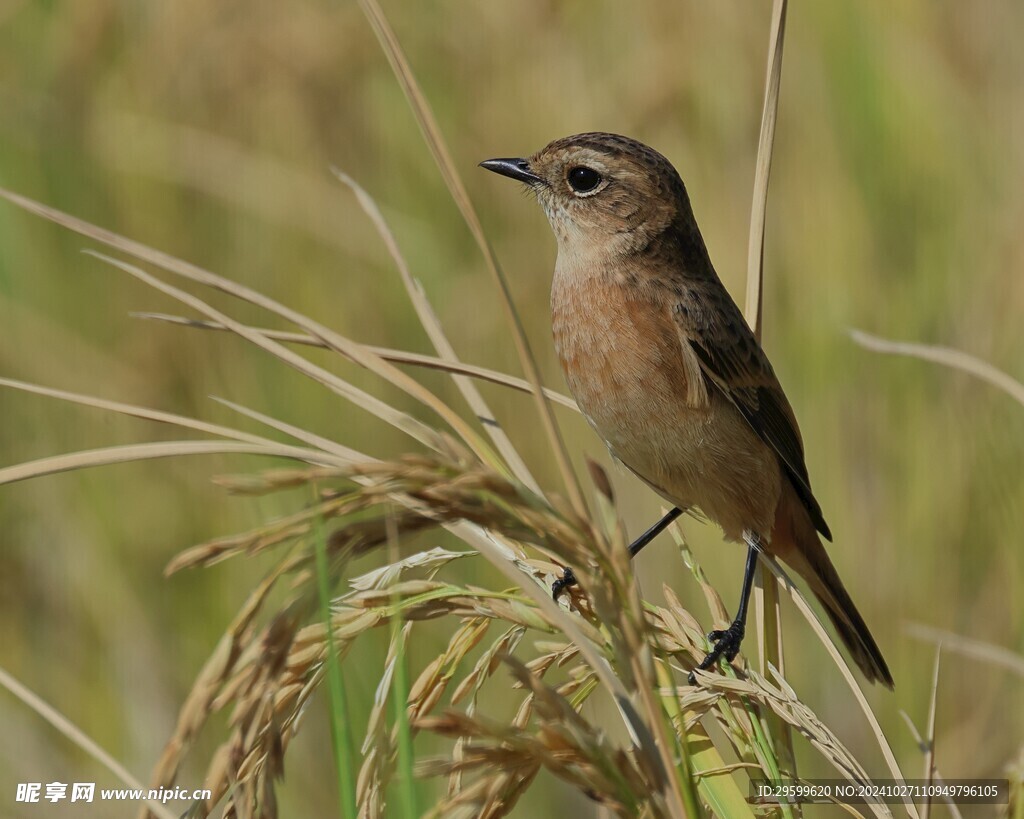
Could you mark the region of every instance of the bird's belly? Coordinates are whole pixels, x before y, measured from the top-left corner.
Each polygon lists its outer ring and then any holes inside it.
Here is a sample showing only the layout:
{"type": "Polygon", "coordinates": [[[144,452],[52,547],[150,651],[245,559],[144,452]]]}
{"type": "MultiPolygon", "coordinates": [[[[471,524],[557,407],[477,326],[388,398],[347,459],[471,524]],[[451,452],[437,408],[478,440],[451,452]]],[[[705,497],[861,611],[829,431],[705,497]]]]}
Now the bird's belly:
{"type": "Polygon", "coordinates": [[[585,417],[607,444],[612,454],[666,499],[679,507],[698,507],[721,526],[729,538],[739,539],[745,529],[770,533],[781,490],[778,460],[746,423],[740,414],[717,390],[709,389],[706,403],[694,407],[687,400],[686,370],[682,362],[681,342],[675,332],[658,332],[655,321],[642,324],[635,320],[635,312],[607,298],[590,300],[583,311],[553,305],[554,342],[569,387],[585,417]]]}

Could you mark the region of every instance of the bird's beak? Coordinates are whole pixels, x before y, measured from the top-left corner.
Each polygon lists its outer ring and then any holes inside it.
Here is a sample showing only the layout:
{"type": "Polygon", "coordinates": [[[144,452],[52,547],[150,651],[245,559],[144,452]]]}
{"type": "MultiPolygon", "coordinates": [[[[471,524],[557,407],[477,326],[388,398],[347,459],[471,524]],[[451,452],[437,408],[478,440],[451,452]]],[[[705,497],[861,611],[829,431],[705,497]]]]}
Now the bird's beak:
{"type": "Polygon", "coordinates": [[[531,172],[529,162],[522,158],[498,158],[482,161],[479,166],[490,171],[525,183],[532,186],[546,184],[542,178],[531,172]]]}

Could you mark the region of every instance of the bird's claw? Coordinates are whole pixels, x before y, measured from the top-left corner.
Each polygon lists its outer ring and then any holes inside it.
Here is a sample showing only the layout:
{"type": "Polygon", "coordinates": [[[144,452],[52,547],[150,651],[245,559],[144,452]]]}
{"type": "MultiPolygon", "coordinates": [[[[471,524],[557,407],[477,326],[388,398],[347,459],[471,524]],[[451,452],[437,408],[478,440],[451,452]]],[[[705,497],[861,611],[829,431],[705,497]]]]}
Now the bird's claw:
{"type": "Polygon", "coordinates": [[[557,602],[561,594],[570,587],[577,585],[577,580],[571,568],[566,567],[563,571],[562,577],[557,580],[553,583],[551,588],[553,600],[557,602]]]}
{"type": "Polygon", "coordinates": [[[724,657],[730,663],[738,653],[740,645],[744,635],[743,625],[734,623],[728,630],[713,630],[707,636],[709,641],[715,645],[712,653],[717,653],[724,657]]]}
{"type": "MultiPolygon", "coordinates": [[[[718,660],[724,657],[727,662],[732,662],[738,654],[745,632],[745,624],[737,619],[727,629],[711,631],[706,637],[713,645],[712,649],[696,668],[701,671],[706,671],[716,664],[718,660]]],[[[689,675],[688,680],[691,685],[696,685],[696,677],[692,671],[689,675]]]]}

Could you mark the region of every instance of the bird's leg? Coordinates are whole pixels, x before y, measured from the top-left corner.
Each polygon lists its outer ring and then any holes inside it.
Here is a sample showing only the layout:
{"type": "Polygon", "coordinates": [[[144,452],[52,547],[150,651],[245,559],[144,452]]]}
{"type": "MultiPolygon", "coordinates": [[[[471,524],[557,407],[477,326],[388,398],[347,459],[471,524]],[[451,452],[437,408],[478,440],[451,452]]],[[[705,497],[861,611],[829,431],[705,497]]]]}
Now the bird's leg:
{"type": "Polygon", "coordinates": [[[630,559],[634,557],[647,545],[684,512],[681,508],[675,507],[664,515],[662,519],[658,521],[632,543],[628,548],[630,555],[630,559]]]}
{"type": "MultiPolygon", "coordinates": [[[[698,666],[698,670],[705,671],[712,667],[722,656],[730,663],[738,653],[745,633],[745,622],[757,563],[758,553],[761,548],[761,541],[758,535],[752,532],[745,532],[744,537],[748,545],[748,552],[740,599],[736,617],[726,630],[714,630],[708,634],[708,639],[714,646],[698,666]]],[[[695,675],[691,671],[688,680],[691,685],[696,685],[695,675]]]]}
{"type": "MultiPolygon", "coordinates": [[[[681,515],[683,510],[677,507],[671,510],[632,543],[628,547],[631,559],[637,554],[669,525],[681,515]]],[[[566,567],[561,578],[555,581],[552,586],[552,595],[555,600],[569,587],[576,585],[577,581],[571,568],[566,567]]]]}

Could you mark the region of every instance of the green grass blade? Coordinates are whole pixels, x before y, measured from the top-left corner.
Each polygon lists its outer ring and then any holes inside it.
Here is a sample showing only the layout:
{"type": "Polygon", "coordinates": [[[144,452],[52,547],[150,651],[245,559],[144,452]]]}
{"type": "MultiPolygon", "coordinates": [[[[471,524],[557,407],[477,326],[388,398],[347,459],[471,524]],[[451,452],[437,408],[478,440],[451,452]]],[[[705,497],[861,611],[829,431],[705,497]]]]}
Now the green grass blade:
{"type": "Polygon", "coordinates": [[[332,627],[331,608],[331,585],[327,554],[327,540],[321,519],[316,517],[313,531],[319,599],[320,615],[325,625],[327,645],[326,672],[329,694],[329,707],[331,731],[342,816],[346,819],[354,819],[357,815],[355,779],[354,773],[356,766],[344,682],[332,627]]]}

